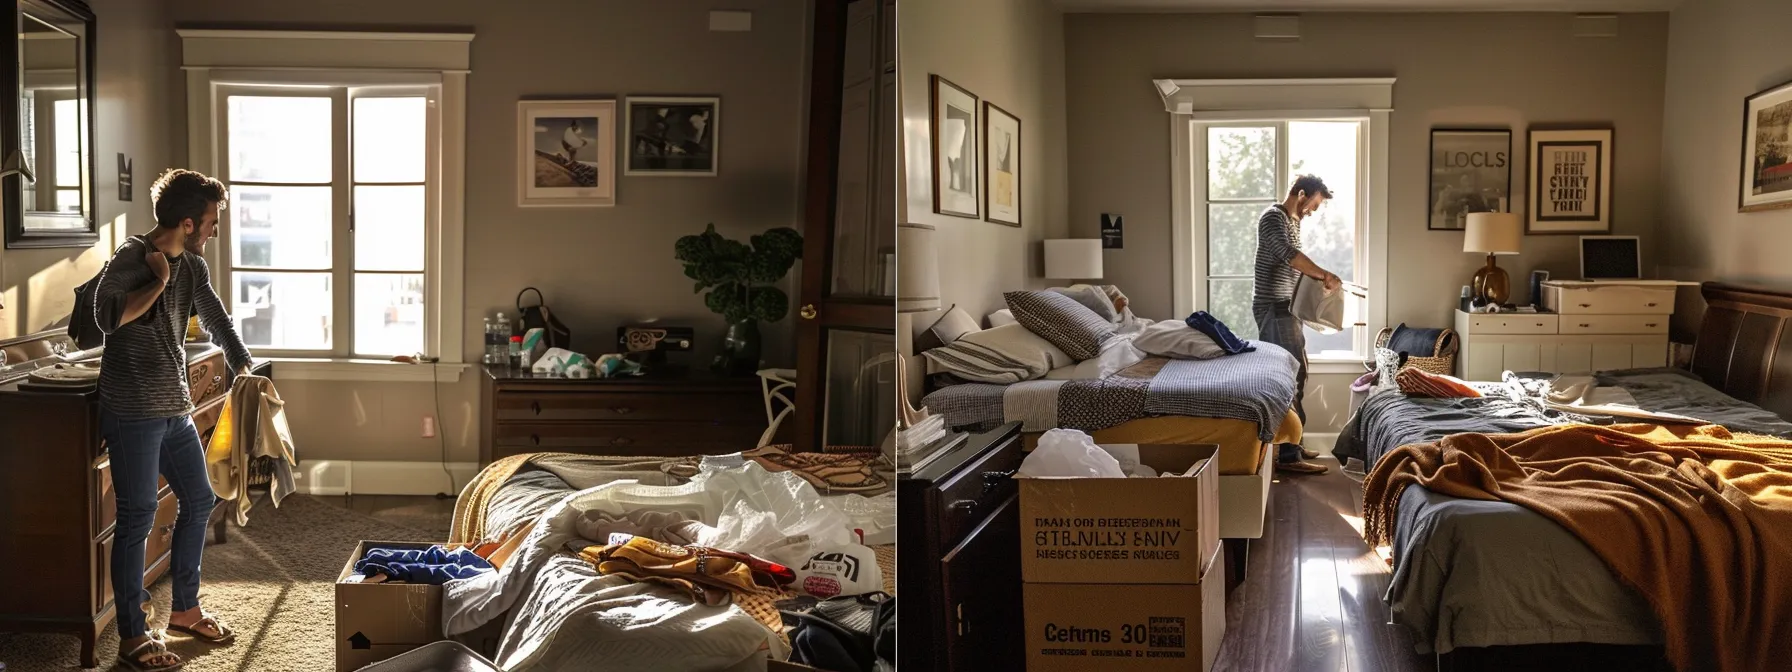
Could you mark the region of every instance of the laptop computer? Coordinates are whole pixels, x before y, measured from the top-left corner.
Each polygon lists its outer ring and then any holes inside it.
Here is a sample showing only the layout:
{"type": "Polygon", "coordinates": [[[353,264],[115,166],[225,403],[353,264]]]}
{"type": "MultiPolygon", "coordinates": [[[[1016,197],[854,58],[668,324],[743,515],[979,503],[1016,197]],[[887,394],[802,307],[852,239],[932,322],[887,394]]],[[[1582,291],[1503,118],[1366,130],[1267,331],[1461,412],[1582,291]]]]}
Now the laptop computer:
{"type": "Polygon", "coordinates": [[[1580,236],[1579,241],[1581,280],[1585,282],[1635,282],[1641,279],[1640,246],[1638,236],[1580,236]]]}

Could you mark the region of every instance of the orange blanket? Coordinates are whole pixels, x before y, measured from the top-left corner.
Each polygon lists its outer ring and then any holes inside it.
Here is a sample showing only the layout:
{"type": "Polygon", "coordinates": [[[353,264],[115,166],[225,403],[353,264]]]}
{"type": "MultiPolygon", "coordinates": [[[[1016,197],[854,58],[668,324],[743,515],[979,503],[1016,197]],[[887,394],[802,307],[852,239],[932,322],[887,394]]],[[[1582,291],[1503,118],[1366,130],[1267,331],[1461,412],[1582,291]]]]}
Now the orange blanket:
{"type": "Polygon", "coordinates": [[[1364,483],[1365,536],[1372,545],[1389,544],[1401,491],[1412,483],[1451,497],[1516,503],[1548,517],[1581,539],[1623,581],[1650,602],[1663,629],[1669,658],[1679,670],[1751,671],[1780,668],[1792,660],[1792,441],[1734,435],[1719,426],[1671,426],[1634,424],[1613,426],[1563,425],[1504,435],[1456,434],[1434,444],[1405,445],[1383,457],[1364,483]]]}

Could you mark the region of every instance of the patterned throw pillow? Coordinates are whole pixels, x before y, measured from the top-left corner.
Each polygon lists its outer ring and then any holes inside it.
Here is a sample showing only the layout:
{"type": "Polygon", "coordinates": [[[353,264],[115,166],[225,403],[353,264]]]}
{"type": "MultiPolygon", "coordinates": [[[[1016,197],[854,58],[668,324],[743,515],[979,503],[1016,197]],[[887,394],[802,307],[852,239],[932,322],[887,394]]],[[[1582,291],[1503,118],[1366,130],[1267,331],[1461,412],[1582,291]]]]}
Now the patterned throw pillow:
{"type": "Polygon", "coordinates": [[[1466,382],[1451,376],[1432,373],[1413,367],[1408,367],[1397,374],[1396,381],[1401,392],[1411,397],[1454,398],[1475,398],[1484,396],[1481,392],[1470,386],[1466,382]]]}
{"type": "Polygon", "coordinates": [[[1097,357],[1100,353],[1103,344],[1114,336],[1115,328],[1113,324],[1073,299],[1053,291],[1013,291],[1004,293],[1004,299],[1019,323],[1035,334],[1050,342],[1079,362],[1097,357]]]}

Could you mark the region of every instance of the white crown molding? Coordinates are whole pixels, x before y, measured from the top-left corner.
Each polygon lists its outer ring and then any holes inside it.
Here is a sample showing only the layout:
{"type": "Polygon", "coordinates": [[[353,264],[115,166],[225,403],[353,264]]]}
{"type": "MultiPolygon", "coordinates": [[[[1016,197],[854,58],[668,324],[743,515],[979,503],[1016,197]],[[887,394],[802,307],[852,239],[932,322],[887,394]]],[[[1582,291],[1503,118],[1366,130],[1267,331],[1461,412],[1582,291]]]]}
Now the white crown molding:
{"type": "Polygon", "coordinates": [[[1392,110],[1394,78],[1341,78],[1333,79],[1155,79],[1152,85],[1171,114],[1190,115],[1205,112],[1284,110],[1330,110],[1383,111],[1392,110]]]}
{"type": "Polygon", "coordinates": [[[449,41],[470,42],[475,38],[475,33],[392,32],[247,30],[216,29],[177,29],[177,34],[183,38],[293,39],[363,40],[368,41],[449,41]]]}
{"type": "Polygon", "coordinates": [[[426,70],[445,72],[465,72],[470,70],[470,44],[475,35],[468,33],[426,33],[176,29],[183,43],[183,68],[426,70]]]}

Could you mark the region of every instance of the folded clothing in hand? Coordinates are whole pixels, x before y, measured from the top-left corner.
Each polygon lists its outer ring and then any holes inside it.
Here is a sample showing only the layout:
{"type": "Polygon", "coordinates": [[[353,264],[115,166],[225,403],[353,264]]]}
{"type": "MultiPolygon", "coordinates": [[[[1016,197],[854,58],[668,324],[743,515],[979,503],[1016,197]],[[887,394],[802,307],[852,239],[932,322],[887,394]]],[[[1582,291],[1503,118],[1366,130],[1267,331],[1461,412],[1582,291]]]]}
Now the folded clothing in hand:
{"type": "Polygon", "coordinates": [[[495,570],[492,564],[469,549],[461,548],[450,551],[439,544],[425,549],[397,549],[375,548],[368,551],[364,557],[356,562],[354,572],[370,577],[381,575],[388,577],[388,582],[399,582],[440,585],[452,580],[468,578],[495,570]]]}

